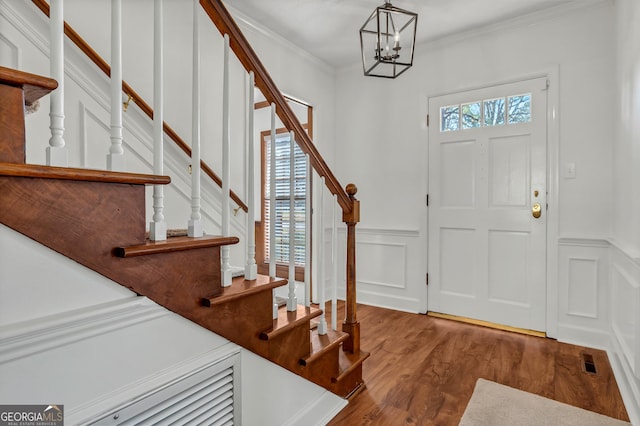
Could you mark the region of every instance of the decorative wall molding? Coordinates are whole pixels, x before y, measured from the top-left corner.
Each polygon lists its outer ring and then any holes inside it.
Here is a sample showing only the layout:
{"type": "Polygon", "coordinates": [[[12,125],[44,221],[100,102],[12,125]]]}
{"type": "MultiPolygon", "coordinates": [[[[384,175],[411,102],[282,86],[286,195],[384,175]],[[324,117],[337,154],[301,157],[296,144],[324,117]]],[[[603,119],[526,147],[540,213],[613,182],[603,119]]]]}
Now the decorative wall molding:
{"type": "Polygon", "coordinates": [[[289,50],[295,55],[302,57],[320,67],[325,73],[335,74],[335,69],[331,66],[317,57],[312,55],[308,52],[287,39],[283,37],[271,30],[256,22],[252,19],[235,8],[228,6],[226,6],[229,11],[241,27],[243,31],[248,31],[259,34],[289,50]]]}
{"type": "Polygon", "coordinates": [[[569,256],[568,261],[568,277],[567,314],[570,315],[596,319],[598,318],[598,258],[590,258],[569,256]]]}
{"type": "Polygon", "coordinates": [[[611,286],[612,288],[612,304],[616,308],[612,310],[611,323],[614,334],[631,369],[634,373],[636,377],[640,378],[640,283],[632,277],[619,265],[614,263],[612,270],[611,286]]]}
{"type": "Polygon", "coordinates": [[[607,248],[611,245],[607,239],[589,238],[567,237],[562,237],[558,239],[558,246],[569,246],[592,247],[600,247],[607,248]]]}
{"type": "Polygon", "coordinates": [[[361,278],[367,276],[367,272],[375,269],[373,276],[380,276],[382,271],[380,271],[376,268],[371,267],[359,272],[358,279],[358,283],[385,287],[389,287],[403,289],[407,288],[408,263],[407,258],[407,244],[403,243],[377,242],[375,241],[357,241],[356,244],[358,256],[366,258],[374,256],[368,253],[366,247],[375,247],[377,252],[383,251],[387,263],[377,264],[379,268],[389,270],[389,278],[394,278],[385,282],[372,279],[361,278]],[[388,265],[396,265],[392,268],[388,265]]]}
{"type": "Polygon", "coordinates": [[[628,247],[620,242],[613,238],[609,238],[608,241],[614,249],[635,265],[636,267],[640,268],[640,253],[635,249],[628,247]]]}
{"type": "MultiPolygon", "coordinates": [[[[424,312],[426,293],[425,277],[426,271],[426,257],[420,231],[412,229],[388,228],[356,227],[357,289],[357,297],[359,302],[366,304],[413,313],[424,312]],[[368,273],[375,277],[370,279],[368,273]]],[[[337,232],[339,259],[344,259],[345,253],[346,227],[338,227],[337,232]]],[[[342,296],[345,292],[344,275],[340,275],[338,282],[338,294],[342,296]]],[[[341,274],[344,268],[340,267],[341,274]]]]}
{"type": "Polygon", "coordinates": [[[419,46],[416,50],[425,51],[456,43],[463,42],[467,40],[498,32],[510,30],[555,19],[584,10],[603,6],[611,3],[611,0],[582,0],[584,1],[560,4],[555,7],[533,12],[507,20],[452,34],[431,40],[419,46]]]}
{"type": "Polygon", "coordinates": [[[608,333],[609,305],[609,280],[610,246],[606,240],[602,239],[563,238],[558,241],[558,308],[559,338],[578,343],[585,339],[582,344],[592,344],[596,342],[601,346],[605,344],[599,334],[603,332],[608,333]],[[595,335],[590,338],[585,338],[587,330],[592,330],[595,335]]]}
{"type": "Polygon", "coordinates": [[[632,424],[640,424],[640,380],[635,379],[633,373],[630,369],[628,364],[622,360],[619,355],[622,350],[619,346],[617,339],[612,336],[610,340],[609,348],[607,352],[609,360],[629,417],[632,424]]]}
{"type": "Polygon", "coordinates": [[[115,331],[142,322],[168,315],[169,311],[151,301],[145,297],[134,297],[120,300],[64,313],[44,317],[0,328],[0,365],[15,359],[36,354],[92,337],[115,331]]]}
{"type": "Polygon", "coordinates": [[[10,53],[9,57],[11,58],[9,62],[3,66],[19,69],[20,67],[20,50],[17,45],[13,43],[8,39],[1,34],[0,35],[0,52],[3,44],[10,53]]]}
{"type": "Polygon", "coordinates": [[[607,350],[612,367],[629,415],[633,424],[640,424],[640,259],[638,253],[611,238],[586,238],[564,237],[558,239],[559,255],[559,272],[560,302],[558,332],[559,341],[607,350]]]}
{"type": "Polygon", "coordinates": [[[356,234],[365,235],[381,235],[403,237],[420,238],[420,230],[409,229],[393,228],[395,229],[385,228],[376,228],[360,227],[356,227],[356,234]]]}

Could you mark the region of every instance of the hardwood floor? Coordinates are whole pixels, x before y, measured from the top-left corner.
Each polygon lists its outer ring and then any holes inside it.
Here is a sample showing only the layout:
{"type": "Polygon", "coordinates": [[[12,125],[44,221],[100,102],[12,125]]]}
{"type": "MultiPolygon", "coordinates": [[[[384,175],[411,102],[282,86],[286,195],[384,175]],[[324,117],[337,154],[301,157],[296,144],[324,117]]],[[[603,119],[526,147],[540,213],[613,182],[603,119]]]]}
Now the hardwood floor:
{"type": "Polygon", "coordinates": [[[362,349],[371,352],[371,357],[364,363],[364,378],[367,388],[355,397],[328,425],[457,425],[471,396],[477,379],[483,378],[612,417],[629,421],[605,351],[560,343],[554,340],[528,336],[430,317],[362,305],[358,305],[358,317],[362,326],[362,349]],[[583,354],[591,355],[597,371],[595,375],[584,371],[583,354]]]}

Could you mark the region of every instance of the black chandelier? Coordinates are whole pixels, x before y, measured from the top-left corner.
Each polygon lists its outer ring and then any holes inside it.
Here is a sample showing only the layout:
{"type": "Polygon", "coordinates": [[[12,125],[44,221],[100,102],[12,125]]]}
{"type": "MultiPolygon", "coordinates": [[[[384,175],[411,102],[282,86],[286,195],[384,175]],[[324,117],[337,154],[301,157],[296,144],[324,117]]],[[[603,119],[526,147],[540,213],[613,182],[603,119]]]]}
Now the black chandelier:
{"type": "Polygon", "coordinates": [[[412,66],[413,60],[418,14],[393,6],[389,0],[385,0],[385,4],[376,8],[361,28],[360,36],[364,76],[372,76],[390,78],[396,78],[412,66]]]}

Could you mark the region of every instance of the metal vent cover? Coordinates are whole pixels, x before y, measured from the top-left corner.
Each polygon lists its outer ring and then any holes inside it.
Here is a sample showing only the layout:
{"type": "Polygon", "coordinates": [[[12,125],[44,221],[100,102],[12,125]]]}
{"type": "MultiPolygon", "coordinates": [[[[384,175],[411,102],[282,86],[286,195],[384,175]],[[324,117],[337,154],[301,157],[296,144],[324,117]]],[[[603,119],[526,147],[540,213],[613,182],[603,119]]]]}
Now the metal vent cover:
{"type": "Polygon", "coordinates": [[[106,415],[89,424],[96,425],[214,425],[234,425],[234,365],[237,357],[231,357],[177,379],[163,387],[146,394],[132,402],[115,409],[106,415]]]}

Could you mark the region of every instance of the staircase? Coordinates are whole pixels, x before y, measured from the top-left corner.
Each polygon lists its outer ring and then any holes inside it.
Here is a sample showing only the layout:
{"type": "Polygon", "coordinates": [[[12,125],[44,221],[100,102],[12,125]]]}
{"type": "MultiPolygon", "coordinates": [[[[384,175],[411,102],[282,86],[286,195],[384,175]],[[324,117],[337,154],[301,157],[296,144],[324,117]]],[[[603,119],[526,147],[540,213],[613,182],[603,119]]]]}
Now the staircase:
{"type": "MultiPolygon", "coordinates": [[[[273,288],[288,284],[286,280],[261,276],[254,280],[246,280],[242,277],[234,278],[231,286],[223,287],[221,281],[221,248],[239,242],[237,237],[202,236],[198,238],[172,237],[160,242],[149,241],[145,234],[145,185],[168,185],[170,177],[139,174],[25,164],[25,139],[24,108],[57,87],[55,80],[0,67],[0,207],[0,222],[13,229],[173,311],[178,314],[343,397],[354,395],[362,386],[362,363],[369,355],[359,350],[359,328],[345,320],[345,331],[333,331],[320,335],[311,321],[322,313],[319,308],[300,306],[294,312],[281,307],[275,320],[273,313],[273,288]]],[[[355,297],[347,301],[347,311],[351,302],[355,306],[355,297]]]]}

